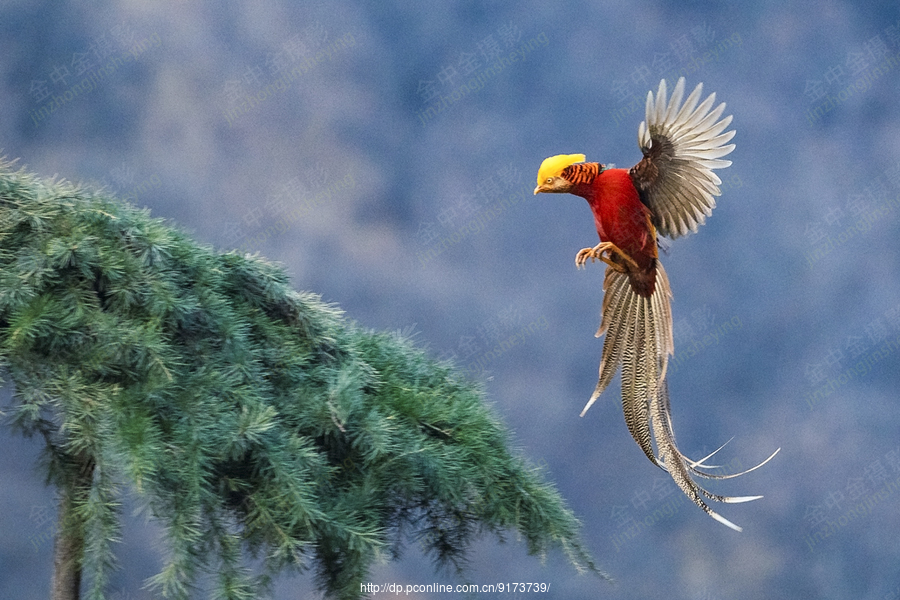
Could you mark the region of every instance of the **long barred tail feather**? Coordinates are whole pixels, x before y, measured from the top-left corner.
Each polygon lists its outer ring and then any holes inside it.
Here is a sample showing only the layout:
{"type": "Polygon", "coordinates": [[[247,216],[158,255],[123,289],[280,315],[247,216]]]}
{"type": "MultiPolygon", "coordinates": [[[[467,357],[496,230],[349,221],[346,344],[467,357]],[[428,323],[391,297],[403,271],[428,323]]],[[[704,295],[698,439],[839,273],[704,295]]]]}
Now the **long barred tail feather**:
{"type": "Polygon", "coordinates": [[[605,275],[601,323],[596,335],[605,337],[597,386],[581,413],[582,417],[611,382],[618,368],[622,366],[622,398],[625,421],[631,435],[651,462],[668,472],[679,487],[690,499],[714,519],[738,531],[739,527],[709,508],[703,498],[726,503],[747,502],[762,496],[723,496],[710,493],[695,482],[693,476],[711,479],[729,479],[755,470],[773,458],[778,450],[763,462],[741,473],[717,474],[703,470],[717,468],[705,463],[722,448],[698,461],[691,460],[678,450],[672,425],[666,377],[668,357],[674,353],[670,286],[665,270],[657,259],[656,285],[653,294],[648,297],[638,294],[630,283],[628,274],[609,267],[605,275]]]}
{"type": "Polygon", "coordinates": [[[682,454],[677,447],[672,428],[667,385],[663,382],[658,394],[651,401],[651,413],[653,429],[660,461],[683,493],[712,518],[737,531],[743,531],[740,527],[717,513],[704,502],[703,497],[722,503],[742,503],[762,498],[762,495],[750,496],[724,496],[711,493],[697,484],[693,479],[693,475],[713,479],[730,479],[750,472],[769,462],[780,451],[780,447],[763,462],[743,472],[723,475],[706,473],[697,469],[706,460],[716,453],[721,447],[700,461],[692,461],[682,454]]]}
{"type": "Polygon", "coordinates": [[[668,357],[674,350],[670,304],[671,292],[667,276],[660,262],[656,261],[656,282],[652,296],[647,297],[637,293],[631,284],[629,275],[611,268],[607,268],[604,284],[604,296],[601,323],[596,335],[606,335],[602,355],[597,386],[580,415],[583,416],[611,382],[620,365],[622,366],[622,401],[626,424],[632,436],[650,460],[662,467],[653,449],[650,421],[650,398],[656,396],[664,380],[668,357]]]}
{"type": "MultiPolygon", "coordinates": [[[[665,378],[669,356],[675,352],[672,330],[671,291],[667,275],[661,263],[656,260],[656,282],[653,294],[648,297],[637,294],[631,285],[629,275],[610,268],[606,269],[601,323],[594,337],[606,335],[599,370],[599,381],[590,399],[581,413],[582,418],[613,379],[619,366],[623,364],[627,348],[632,355],[638,345],[653,353],[656,360],[652,362],[659,382],[665,378]]],[[[650,410],[648,401],[644,413],[650,410]]]]}

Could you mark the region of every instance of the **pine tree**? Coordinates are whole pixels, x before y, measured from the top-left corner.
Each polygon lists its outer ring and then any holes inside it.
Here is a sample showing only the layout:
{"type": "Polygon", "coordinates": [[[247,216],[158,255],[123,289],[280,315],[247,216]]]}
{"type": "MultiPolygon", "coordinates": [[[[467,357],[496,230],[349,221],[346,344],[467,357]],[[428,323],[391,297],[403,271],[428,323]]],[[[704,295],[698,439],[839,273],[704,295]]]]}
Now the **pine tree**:
{"type": "Polygon", "coordinates": [[[331,598],[358,598],[370,564],[380,556],[396,556],[412,540],[443,566],[462,569],[467,546],[480,535],[516,530],[533,554],[560,547],[578,569],[599,572],[579,539],[579,523],[543,474],[509,449],[510,436],[484,399],[484,392],[451,365],[434,360],[402,336],[364,329],[312,294],[293,291],[282,269],[257,257],[214,252],[163,221],[101,193],[60,181],[43,181],[4,162],[0,167],[0,373],[14,384],[13,402],[1,416],[25,435],[41,435],[45,443],[43,468],[60,496],[52,588],[54,600],[102,599],[115,561],[113,542],[120,537],[120,503],[124,488],[131,489],[166,531],[167,551],[163,568],[149,583],[166,598],[189,598],[199,577],[212,573],[216,598],[235,600],[265,596],[276,573],[313,571],[321,590],[331,598]]]}

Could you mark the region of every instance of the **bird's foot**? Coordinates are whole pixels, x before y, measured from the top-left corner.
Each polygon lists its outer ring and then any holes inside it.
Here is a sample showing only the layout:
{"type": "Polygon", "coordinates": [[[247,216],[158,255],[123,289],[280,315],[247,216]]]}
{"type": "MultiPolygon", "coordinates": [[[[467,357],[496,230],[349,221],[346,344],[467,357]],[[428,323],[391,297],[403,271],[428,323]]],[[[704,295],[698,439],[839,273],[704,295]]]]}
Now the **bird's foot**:
{"type": "Polygon", "coordinates": [[[603,242],[592,248],[583,248],[576,254],[575,263],[577,268],[583,268],[588,259],[592,261],[601,260],[605,262],[609,262],[609,260],[604,253],[610,250],[614,245],[608,242],[603,242]]]}
{"type": "Polygon", "coordinates": [[[617,271],[623,273],[627,271],[626,264],[636,271],[640,269],[634,260],[626,254],[614,244],[610,242],[603,242],[592,248],[584,248],[577,253],[575,261],[577,268],[584,268],[585,264],[588,259],[592,261],[597,260],[601,260],[617,271]],[[619,260],[615,261],[611,258],[614,256],[619,260]]]}

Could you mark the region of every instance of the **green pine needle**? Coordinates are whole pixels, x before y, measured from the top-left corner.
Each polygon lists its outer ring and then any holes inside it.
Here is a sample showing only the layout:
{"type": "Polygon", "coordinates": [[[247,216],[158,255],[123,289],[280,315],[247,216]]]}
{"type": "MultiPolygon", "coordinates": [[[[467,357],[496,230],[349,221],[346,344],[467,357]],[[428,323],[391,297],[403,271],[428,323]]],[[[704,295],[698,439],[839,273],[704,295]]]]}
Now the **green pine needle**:
{"type": "Polygon", "coordinates": [[[114,563],[112,543],[119,537],[121,486],[129,486],[167,531],[168,551],[162,571],[148,583],[166,598],[188,598],[203,573],[216,573],[213,598],[257,598],[282,570],[313,570],[323,592],[334,598],[357,598],[371,564],[386,552],[395,557],[411,540],[443,566],[462,567],[467,547],[482,534],[515,530],[533,555],[560,547],[578,569],[599,572],[580,541],[578,522],[554,488],[526,461],[509,450],[510,438],[477,385],[399,336],[362,329],[313,294],[294,292],[282,269],[257,257],[215,252],[145,212],[69,183],[43,181],[0,164],[0,373],[15,384],[14,404],[5,410],[9,422],[26,434],[41,434],[45,439],[48,478],[72,499],[65,531],[82,542],[81,562],[91,598],[100,599],[114,563]]]}

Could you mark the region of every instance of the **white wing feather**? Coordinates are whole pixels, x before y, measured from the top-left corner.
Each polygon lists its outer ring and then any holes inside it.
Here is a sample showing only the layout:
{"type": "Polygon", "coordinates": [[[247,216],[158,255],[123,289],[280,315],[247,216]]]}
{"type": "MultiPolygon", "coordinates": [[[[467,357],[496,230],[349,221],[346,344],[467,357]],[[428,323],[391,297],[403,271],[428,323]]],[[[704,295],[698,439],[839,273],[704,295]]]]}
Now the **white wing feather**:
{"type": "Polygon", "coordinates": [[[712,171],[730,166],[731,161],[721,159],[732,152],[735,146],[729,143],[735,134],[735,130],[725,131],[732,122],[732,116],[721,118],[726,106],[724,102],[713,108],[715,97],[714,93],[701,102],[702,83],[684,100],[685,79],[680,77],[670,98],[668,98],[666,81],[662,80],[656,95],[648,91],[645,120],[639,125],[638,140],[645,158],[631,170],[642,199],[652,211],[655,225],[661,234],[672,238],[676,238],[697,230],[716,206],[715,197],[720,195],[721,179],[712,171]],[[641,179],[644,161],[651,161],[655,167],[653,178],[641,179]]]}

